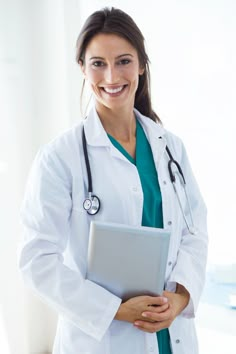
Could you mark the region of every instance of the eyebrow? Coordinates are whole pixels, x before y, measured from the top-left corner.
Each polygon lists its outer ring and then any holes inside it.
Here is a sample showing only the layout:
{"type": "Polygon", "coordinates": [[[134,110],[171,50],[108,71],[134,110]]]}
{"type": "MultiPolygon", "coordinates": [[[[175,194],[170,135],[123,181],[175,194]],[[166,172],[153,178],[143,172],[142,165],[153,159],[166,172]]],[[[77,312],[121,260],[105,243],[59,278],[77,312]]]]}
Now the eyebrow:
{"type": "MultiPolygon", "coordinates": [[[[128,56],[133,57],[133,55],[128,53],[124,54],[122,54],[116,57],[115,59],[118,59],[125,56],[126,58],[128,56]]],[[[92,57],[88,60],[95,60],[93,59],[100,60],[104,60],[105,58],[97,56],[93,56],[95,57],[92,57]]]]}

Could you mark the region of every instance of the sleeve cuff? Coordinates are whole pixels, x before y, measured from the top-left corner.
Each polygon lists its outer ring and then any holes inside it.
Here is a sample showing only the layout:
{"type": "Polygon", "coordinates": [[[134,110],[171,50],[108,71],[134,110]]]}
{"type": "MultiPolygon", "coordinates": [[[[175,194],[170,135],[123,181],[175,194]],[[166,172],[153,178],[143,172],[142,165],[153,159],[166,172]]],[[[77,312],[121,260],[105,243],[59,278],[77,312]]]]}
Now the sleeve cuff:
{"type": "Polygon", "coordinates": [[[84,288],[82,296],[83,299],[89,298],[88,304],[85,304],[78,309],[79,315],[78,317],[74,319],[76,324],[83,332],[99,341],[100,341],[108,329],[116,314],[120,305],[122,300],[118,297],[114,295],[102,287],[88,280],[85,280],[84,288]]]}

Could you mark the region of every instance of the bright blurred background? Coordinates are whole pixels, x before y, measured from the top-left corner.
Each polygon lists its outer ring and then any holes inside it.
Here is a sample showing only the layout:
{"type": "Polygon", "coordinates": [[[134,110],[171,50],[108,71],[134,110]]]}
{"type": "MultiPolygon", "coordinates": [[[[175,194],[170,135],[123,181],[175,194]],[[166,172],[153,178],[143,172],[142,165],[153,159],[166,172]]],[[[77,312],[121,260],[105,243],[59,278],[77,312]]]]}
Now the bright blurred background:
{"type": "Polygon", "coordinates": [[[181,137],[185,144],[196,176],[208,208],[210,243],[207,280],[196,320],[200,345],[200,354],[235,354],[236,342],[236,237],[235,229],[236,171],[234,164],[236,148],[235,138],[236,100],[236,2],[232,0],[161,0],[140,2],[123,0],[112,1],[86,0],[0,0],[0,197],[0,354],[50,354],[55,331],[56,315],[22,285],[16,266],[16,250],[21,237],[19,221],[19,209],[29,168],[39,147],[81,119],[80,104],[81,74],[75,62],[75,42],[80,29],[88,15],[104,6],[113,6],[121,8],[132,16],[142,31],[146,39],[148,52],[151,60],[152,92],[154,106],[166,127],[181,137]]]}

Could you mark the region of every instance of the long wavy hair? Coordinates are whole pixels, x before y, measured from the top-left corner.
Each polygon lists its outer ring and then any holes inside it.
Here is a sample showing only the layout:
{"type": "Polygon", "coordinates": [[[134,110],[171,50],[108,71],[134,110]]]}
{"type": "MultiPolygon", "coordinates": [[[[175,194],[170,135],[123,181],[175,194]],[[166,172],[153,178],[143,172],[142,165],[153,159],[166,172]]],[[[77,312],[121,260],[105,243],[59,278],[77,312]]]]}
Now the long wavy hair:
{"type": "MultiPolygon", "coordinates": [[[[114,34],[124,38],[137,50],[140,66],[144,69],[144,73],[139,76],[139,82],[135,97],[134,107],[140,111],[144,115],[155,121],[162,122],[152,108],[150,89],[150,80],[149,59],[145,49],[144,38],[140,30],[131,17],[120,9],[106,7],[103,9],[95,12],[88,17],[78,37],[76,44],[76,61],[84,65],[86,48],[93,37],[100,33],[109,34],[114,34]]],[[[83,92],[84,85],[83,83],[82,94],[83,92]]]]}

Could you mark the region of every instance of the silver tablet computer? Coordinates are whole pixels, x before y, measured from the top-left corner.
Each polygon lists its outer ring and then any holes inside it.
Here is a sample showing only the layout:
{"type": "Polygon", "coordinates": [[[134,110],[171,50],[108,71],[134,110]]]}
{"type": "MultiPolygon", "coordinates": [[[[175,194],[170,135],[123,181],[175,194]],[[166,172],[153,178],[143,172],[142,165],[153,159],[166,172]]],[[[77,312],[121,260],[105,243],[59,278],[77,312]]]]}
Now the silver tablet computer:
{"type": "Polygon", "coordinates": [[[163,291],[170,236],[170,232],[164,229],[160,229],[147,227],[135,227],[127,225],[112,223],[107,223],[92,221],[90,227],[90,234],[88,252],[88,257],[87,278],[103,287],[124,300],[126,300],[132,297],[142,295],[161,295],[163,291]]]}

